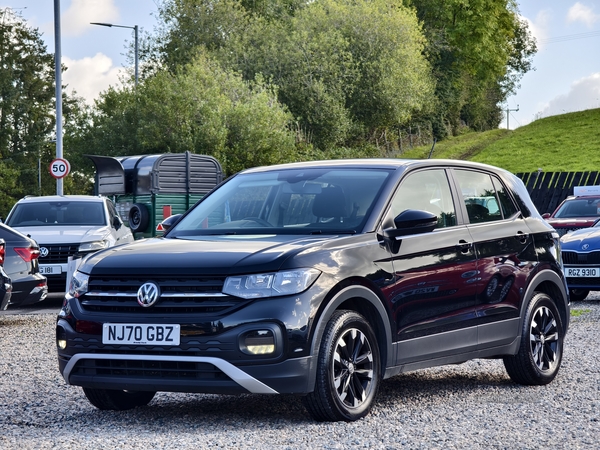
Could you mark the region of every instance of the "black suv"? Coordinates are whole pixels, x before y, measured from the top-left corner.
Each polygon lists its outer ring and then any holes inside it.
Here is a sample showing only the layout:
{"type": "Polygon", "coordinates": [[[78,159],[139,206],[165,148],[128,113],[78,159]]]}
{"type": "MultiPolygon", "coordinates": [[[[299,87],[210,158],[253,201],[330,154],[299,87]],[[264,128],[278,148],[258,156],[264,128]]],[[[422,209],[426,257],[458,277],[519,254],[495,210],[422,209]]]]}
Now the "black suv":
{"type": "Polygon", "coordinates": [[[355,420],[366,415],[374,403],[381,380],[406,371],[482,358],[502,358],[509,375],[517,384],[538,385],[551,382],[559,370],[569,319],[569,299],[561,266],[559,237],[537,212],[520,180],[506,171],[485,165],[449,160],[378,160],[309,162],[250,169],[233,176],[180,217],[167,219],[165,237],[149,239],[95,253],[85,258],[74,275],[56,326],[59,369],[68,384],[81,386],[90,402],[100,409],[126,409],[148,404],[156,392],[300,394],[311,415],[318,421],[355,420]]]}

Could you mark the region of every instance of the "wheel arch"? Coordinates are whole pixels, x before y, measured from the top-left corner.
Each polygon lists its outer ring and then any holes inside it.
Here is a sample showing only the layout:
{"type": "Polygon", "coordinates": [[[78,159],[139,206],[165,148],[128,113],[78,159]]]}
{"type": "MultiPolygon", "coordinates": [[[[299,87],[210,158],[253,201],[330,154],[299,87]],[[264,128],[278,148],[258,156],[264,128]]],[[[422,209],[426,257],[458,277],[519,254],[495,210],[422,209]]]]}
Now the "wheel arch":
{"type": "Polygon", "coordinates": [[[382,374],[385,373],[385,368],[390,366],[392,355],[392,332],[387,312],[380,298],[370,288],[360,285],[350,285],[339,290],[326,304],[320,314],[313,335],[310,348],[311,358],[311,365],[308,383],[308,390],[313,391],[315,384],[318,355],[319,349],[327,323],[336,310],[349,310],[354,311],[364,316],[371,326],[376,336],[380,354],[382,374]]]}
{"type": "Polygon", "coordinates": [[[524,296],[524,300],[521,306],[521,325],[522,327],[525,314],[529,301],[533,296],[535,292],[543,292],[552,298],[555,302],[561,318],[565,332],[567,331],[569,325],[570,313],[569,299],[566,286],[563,279],[559,274],[552,270],[544,270],[534,276],[530,283],[524,296]]]}

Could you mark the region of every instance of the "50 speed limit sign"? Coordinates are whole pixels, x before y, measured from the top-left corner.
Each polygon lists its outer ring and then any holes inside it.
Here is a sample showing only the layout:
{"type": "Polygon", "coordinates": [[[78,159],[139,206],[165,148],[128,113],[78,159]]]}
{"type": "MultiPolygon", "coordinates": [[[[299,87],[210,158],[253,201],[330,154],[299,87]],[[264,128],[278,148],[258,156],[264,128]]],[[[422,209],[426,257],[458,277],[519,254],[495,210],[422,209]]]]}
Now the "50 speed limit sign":
{"type": "Polygon", "coordinates": [[[70,170],[70,166],[69,162],[65,159],[59,158],[55,158],[51,163],[49,169],[50,173],[54,178],[58,179],[63,178],[69,174],[70,170]]]}

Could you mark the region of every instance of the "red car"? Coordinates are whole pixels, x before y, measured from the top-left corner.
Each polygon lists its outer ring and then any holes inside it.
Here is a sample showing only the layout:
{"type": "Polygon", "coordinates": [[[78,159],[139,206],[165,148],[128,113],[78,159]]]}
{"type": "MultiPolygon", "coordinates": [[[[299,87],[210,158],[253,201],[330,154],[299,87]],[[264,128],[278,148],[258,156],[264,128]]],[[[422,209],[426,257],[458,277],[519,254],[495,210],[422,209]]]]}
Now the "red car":
{"type": "Polygon", "coordinates": [[[569,197],[562,202],[552,214],[546,213],[542,215],[556,230],[560,236],[579,229],[591,227],[600,217],[600,195],[587,195],[585,196],[573,196],[569,197]]]}

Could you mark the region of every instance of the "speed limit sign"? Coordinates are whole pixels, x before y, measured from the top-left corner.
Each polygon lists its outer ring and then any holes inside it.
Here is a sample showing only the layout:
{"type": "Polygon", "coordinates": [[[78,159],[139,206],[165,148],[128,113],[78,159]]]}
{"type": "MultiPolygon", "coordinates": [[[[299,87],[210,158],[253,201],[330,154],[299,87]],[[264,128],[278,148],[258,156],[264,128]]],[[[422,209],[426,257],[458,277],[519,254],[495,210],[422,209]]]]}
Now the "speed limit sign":
{"type": "Polygon", "coordinates": [[[58,179],[63,178],[69,174],[70,170],[70,166],[69,162],[65,159],[59,158],[55,158],[51,163],[49,169],[50,173],[54,178],[58,179]]]}

